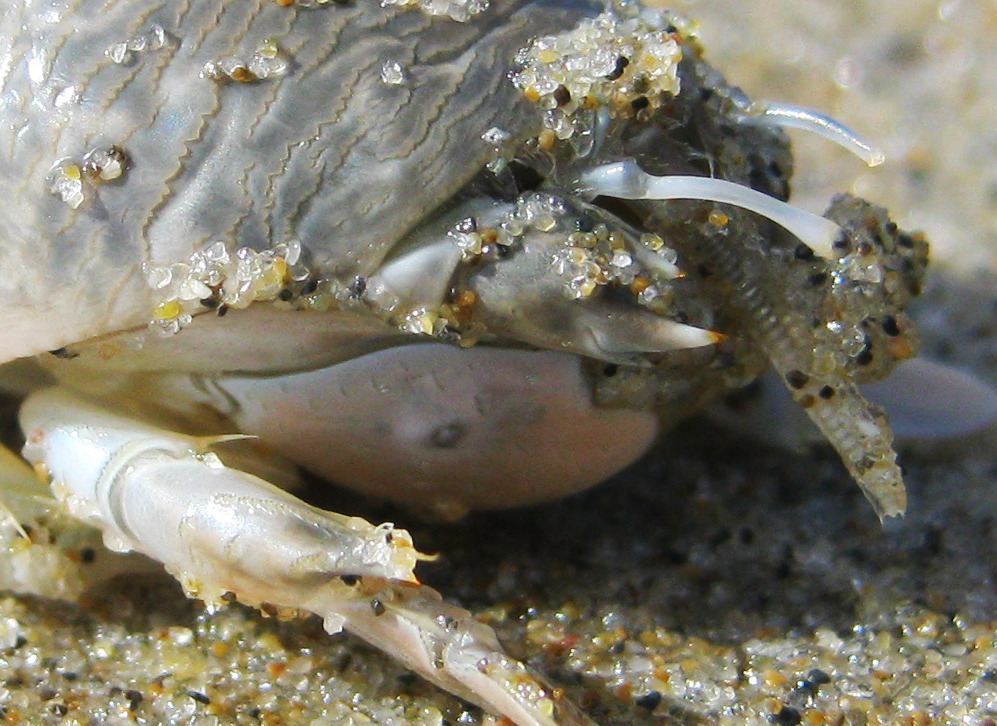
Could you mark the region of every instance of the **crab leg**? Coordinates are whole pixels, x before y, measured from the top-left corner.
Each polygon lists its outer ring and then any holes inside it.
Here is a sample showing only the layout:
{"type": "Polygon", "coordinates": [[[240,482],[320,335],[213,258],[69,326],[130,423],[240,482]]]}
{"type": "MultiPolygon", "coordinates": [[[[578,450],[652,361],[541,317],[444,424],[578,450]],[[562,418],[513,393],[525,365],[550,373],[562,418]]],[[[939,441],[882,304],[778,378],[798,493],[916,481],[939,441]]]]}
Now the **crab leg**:
{"type": "Polygon", "coordinates": [[[313,508],[260,478],[224,465],[208,448],[219,439],[201,439],[160,429],[113,413],[82,397],[53,387],[31,395],[21,409],[21,423],[27,437],[24,456],[51,479],[54,495],[70,514],[99,528],[110,550],[141,552],[163,563],[190,595],[218,604],[230,593],[248,605],[290,613],[305,611],[321,615],[328,633],[348,629],[394,656],[437,685],[508,718],[520,726],[579,726],[591,724],[523,665],[505,655],[492,630],[461,609],[443,602],[435,591],[419,584],[412,571],[420,556],[406,531],[313,508]]]}
{"type": "Polygon", "coordinates": [[[443,688],[467,700],[500,713],[520,726],[595,726],[574,705],[533,670],[505,654],[492,629],[474,619],[469,612],[444,601],[436,591],[426,586],[395,582],[380,591],[375,601],[352,601],[337,609],[346,619],[345,628],[397,658],[411,669],[443,688]]]}

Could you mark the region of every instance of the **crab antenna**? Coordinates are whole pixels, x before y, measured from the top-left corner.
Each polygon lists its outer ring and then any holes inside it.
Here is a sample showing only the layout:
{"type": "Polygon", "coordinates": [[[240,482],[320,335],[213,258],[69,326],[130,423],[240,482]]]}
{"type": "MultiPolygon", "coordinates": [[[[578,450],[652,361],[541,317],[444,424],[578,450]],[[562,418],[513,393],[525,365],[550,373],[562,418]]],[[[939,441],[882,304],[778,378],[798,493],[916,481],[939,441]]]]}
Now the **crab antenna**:
{"type": "Polygon", "coordinates": [[[805,211],[745,186],[724,180],[706,177],[676,175],[672,176],[656,176],[643,171],[633,159],[594,167],[581,174],[574,185],[581,194],[600,195],[625,199],[667,200],[698,199],[734,205],[762,215],[783,227],[810,247],[818,254],[833,259],[833,241],[843,233],[837,225],[828,219],[805,211]]]}
{"type": "Polygon", "coordinates": [[[770,102],[753,102],[748,108],[746,114],[742,118],[744,122],[768,123],[778,126],[798,129],[815,133],[843,147],[865,162],[870,167],[878,166],[886,160],[885,153],[833,118],[809,109],[793,105],[770,102]]]}

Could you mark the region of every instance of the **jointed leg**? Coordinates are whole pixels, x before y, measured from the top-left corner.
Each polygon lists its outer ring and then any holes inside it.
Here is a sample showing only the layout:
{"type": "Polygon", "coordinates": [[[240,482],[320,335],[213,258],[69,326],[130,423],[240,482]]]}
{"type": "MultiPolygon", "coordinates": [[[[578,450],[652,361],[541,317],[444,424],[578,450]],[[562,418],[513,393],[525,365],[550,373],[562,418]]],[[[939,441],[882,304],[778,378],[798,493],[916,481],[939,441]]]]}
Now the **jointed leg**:
{"type": "Polygon", "coordinates": [[[256,476],[225,466],[208,448],[214,442],[174,433],[111,413],[93,402],[55,388],[31,395],[22,407],[21,422],[27,437],[26,458],[48,471],[57,500],[74,516],[99,528],[111,550],[141,552],[163,563],[191,595],[218,603],[229,592],[246,605],[318,613],[331,634],[345,628],[393,655],[431,681],[522,726],[584,725],[590,723],[523,665],[505,655],[492,630],[461,609],[445,603],[435,591],[419,584],[411,570],[420,558],[407,533],[388,524],[379,525],[313,508],[256,476]]]}

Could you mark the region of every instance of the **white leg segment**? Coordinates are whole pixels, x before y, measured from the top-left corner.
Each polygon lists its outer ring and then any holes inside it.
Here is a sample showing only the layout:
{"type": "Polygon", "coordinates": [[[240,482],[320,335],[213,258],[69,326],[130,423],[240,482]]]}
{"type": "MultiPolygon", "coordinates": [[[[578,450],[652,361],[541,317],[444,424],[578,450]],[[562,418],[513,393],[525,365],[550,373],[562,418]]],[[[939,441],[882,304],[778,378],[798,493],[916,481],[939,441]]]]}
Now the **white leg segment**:
{"type": "Polygon", "coordinates": [[[74,516],[99,528],[111,550],[141,552],[163,563],[191,595],[216,603],[228,592],[250,606],[272,606],[286,612],[307,611],[322,616],[329,633],[345,628],[383,649],[437,685],[525,726],[581,726],[590,723],[524,666],[505,655],[490,628],[474,620],[468,612],[443,602],[436,592],[418,583],[412,571],[419,558],[406,531],[316,509],[257,477],[225,466],[207,447],[213,442],[173,433],[111,413],[85,398],[54,388],[32,394],[21,409],[21,422],[27,438],[24,456],[49,473],[56,498],[74,516]]]}
{"type": "Polygon", "coordinates": [[[315,509],[261,479],[223,465],[203,441],[159,429],[115,415],[75,395],[53,388],[32,395],[22,407],[21,421],[27,437],[24,455],[32,462],[46,467],[56,496],[73,516],[99,527],[110,550],[141,552],[163,563],[193,595],[214,601],[227,591],[239,592],[249,604],[272,603],[280,605],[279,597],[311,586],[317,578],[350,575],[414,581],[412,570],[418,557],[406,532],[315,509]]]}

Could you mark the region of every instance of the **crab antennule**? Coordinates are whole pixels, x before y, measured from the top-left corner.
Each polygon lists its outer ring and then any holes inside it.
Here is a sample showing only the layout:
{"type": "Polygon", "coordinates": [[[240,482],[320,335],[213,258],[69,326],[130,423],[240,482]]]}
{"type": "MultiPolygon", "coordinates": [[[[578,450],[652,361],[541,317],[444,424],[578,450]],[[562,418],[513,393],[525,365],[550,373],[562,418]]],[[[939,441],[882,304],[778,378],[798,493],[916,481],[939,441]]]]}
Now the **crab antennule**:
{"type": "Polygon", "coordinates": [[[786,229],[822,256],[832,258],[832,244],[842,233],[837,224],[823,217],[805,211],[745,186],[724,180],[705,177],[677,175],[669,176],[656,176],[643,171],[633,159],[594,167],[581,174],[574,186],[581,194],[600,195],[625,199],[663,200],[697,199],[729,204],[760,214],[786,229]]]}
{"type": "Polygon", "coordinates": [[[746,115],[741,120],[748,123],[764,123],[811,132],[823,137],[841,146],[862,160],[870,167],[878,166],[887,159],[884,152],[838,121],[828,116],[806,108],[794,105],[770,102],[758,102],[751,104],[746,115]]]}

